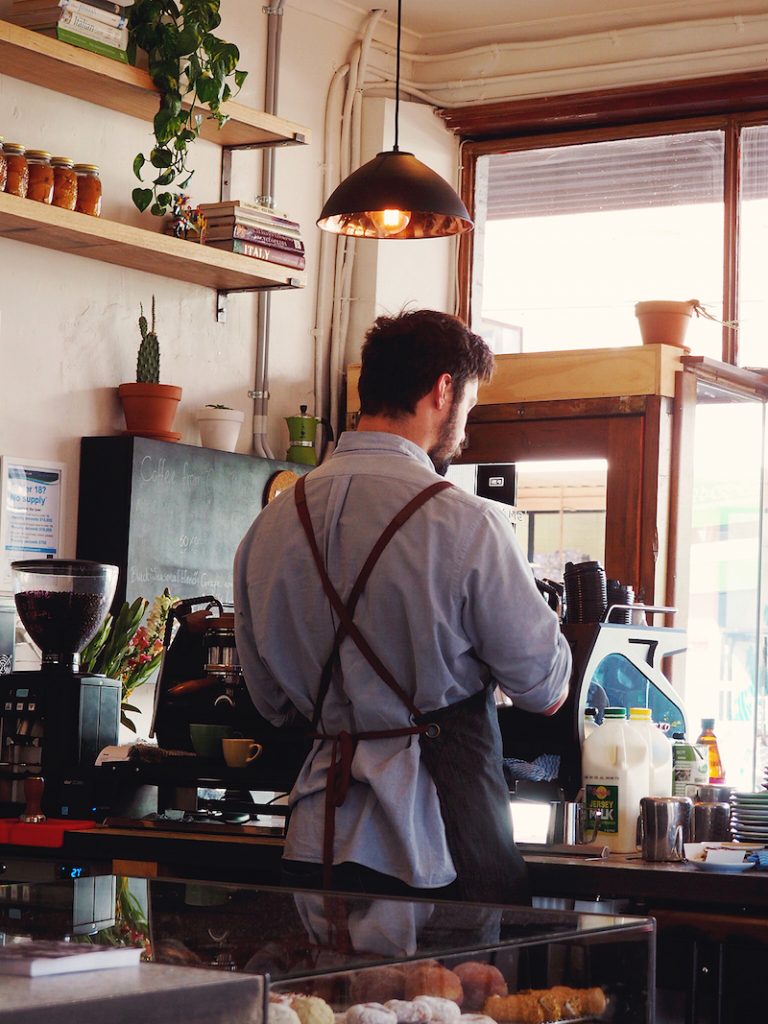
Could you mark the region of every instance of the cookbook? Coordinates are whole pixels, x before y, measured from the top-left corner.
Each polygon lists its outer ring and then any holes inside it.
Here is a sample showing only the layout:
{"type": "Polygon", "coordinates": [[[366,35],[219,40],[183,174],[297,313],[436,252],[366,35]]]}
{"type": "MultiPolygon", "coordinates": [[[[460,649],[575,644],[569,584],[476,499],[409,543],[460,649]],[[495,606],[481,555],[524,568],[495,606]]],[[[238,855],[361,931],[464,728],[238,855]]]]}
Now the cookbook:
{"type": "Polygon", "coordinates": [[[139,963],[143,947],[135,946],[115,947],[50,940],[38,940],[0,946],[0,974],[13,974],[33,977],[134,965],[139,963]]]}

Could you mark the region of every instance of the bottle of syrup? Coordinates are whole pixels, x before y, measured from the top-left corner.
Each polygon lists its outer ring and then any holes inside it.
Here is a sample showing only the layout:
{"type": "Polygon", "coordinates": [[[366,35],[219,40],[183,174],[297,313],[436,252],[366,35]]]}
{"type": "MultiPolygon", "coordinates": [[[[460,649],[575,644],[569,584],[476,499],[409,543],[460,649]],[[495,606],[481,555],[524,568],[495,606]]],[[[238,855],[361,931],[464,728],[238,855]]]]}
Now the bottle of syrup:
{"type": "Polygon", "coordinates": [[[715,719],[710,718],[702,719],[701,726],[701,732],[696,742],[706,754],[708,764],[710,784],[721,784],[725,782],[725,773],[719,751],[717,739],[714,730],[715,719]]]}

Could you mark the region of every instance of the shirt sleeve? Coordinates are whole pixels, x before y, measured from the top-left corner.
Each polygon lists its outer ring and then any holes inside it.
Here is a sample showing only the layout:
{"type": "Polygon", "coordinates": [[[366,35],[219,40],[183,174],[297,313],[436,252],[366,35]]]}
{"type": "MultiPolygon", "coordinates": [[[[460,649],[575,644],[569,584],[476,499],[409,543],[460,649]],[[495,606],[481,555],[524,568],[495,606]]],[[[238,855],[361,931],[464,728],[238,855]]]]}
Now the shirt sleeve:
{"type": "Polygon", "coordinates": [[[560,630],[558,617],[541,596],[512,527],[501,512],[489,506],[483,512],[477,528],[468,543],[461,562],[459,583],[463,606],[463,624],[477,655],[489,668],[495,681],[517,706],[526,711],[543,713],[556,706],[566,693],[571,671],[571,652],[567,641],[560,630]]]}
{"type": "Polygon", "coordinates": [[[244,679],[251,699],[258,712],[275,727],[281,727],[291,719],[294,713],[293,706],[270,672],[259,653],[252,625],[251,608],[251,592],[247,581],[248,545],[249,533],[241,544],[235,557],[234,570],[235,641],[244,679]]]}

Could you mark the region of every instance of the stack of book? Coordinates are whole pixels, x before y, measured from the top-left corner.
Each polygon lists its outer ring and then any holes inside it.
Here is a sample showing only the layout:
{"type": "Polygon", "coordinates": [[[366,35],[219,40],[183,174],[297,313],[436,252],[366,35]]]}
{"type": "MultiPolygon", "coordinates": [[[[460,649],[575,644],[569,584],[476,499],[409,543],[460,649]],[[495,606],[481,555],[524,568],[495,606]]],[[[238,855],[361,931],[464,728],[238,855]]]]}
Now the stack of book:
{"type": "Polygon", "coordinates": [[[134,0],[12,0],[10,11],[3,5],[4,14],[10,22],[128,64],[129,40],[127,26],[127,9],[134,0]]]}
{"type": "Polygon", "coordinates": [[[199,210],[206,220],[203,242],[208,245],[299,270],[305,269],[305,253],[298,223],[288,218],[287,214],[259,204],[234,200],[218,203],[200,204],[199,210]]]}

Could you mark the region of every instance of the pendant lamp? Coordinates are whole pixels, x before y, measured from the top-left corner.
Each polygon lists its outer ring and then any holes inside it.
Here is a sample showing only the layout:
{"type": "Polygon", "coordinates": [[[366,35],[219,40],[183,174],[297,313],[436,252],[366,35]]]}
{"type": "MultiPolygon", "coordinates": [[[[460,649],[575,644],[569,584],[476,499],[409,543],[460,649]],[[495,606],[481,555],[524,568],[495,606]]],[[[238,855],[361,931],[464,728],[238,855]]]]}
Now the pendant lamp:
{"type": "Polygon", "coordinates": [[[326,202],[317,222],[319,227],[330,232],[361,238],[394,239],[430,238],[459,234],[472,229],[473,225],[468,212],[461,199],[446,181],[410,153],[398,151],[399,127],[401,20],[402,0],[398,0],[396,62],[395,113],[395,135],[393,149],[381,153],[351,174],[339,185],[326,202]]]}

